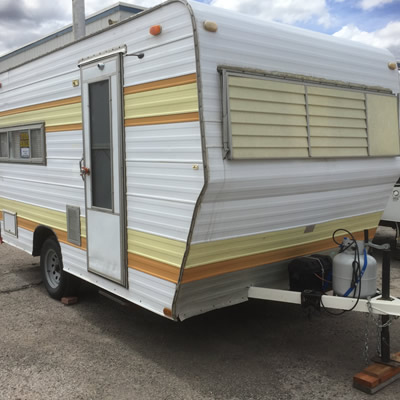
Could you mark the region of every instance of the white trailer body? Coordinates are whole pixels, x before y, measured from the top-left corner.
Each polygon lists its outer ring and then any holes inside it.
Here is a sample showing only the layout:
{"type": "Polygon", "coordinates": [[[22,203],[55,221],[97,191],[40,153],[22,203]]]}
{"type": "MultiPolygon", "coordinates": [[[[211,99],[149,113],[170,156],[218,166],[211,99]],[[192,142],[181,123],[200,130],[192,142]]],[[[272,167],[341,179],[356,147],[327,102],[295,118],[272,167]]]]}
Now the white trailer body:
{"type": "Polygon", "coordinates": [[[353,42],[284,25],[256,19],[194,2],[170,1],[25,64],[0,73],[0,201],[1,231],[4,241],[38,256],[48,235],[54,235],[60,243],[64,270],[156,313],[180,320],[217,308],[246,301],[249,286],[273,287],[285,277],[285,263],[295,257],[334,248],[330,236],[336,228],[346,228],[359,237],[364,229],[375,231],[393,185],[400,173],[397,95],[399,91],[398,73],[387,67],[394,57],[388,52],[353,42]],[[160,24],[161,34],[150,35],[149,27],[160,24]]]}

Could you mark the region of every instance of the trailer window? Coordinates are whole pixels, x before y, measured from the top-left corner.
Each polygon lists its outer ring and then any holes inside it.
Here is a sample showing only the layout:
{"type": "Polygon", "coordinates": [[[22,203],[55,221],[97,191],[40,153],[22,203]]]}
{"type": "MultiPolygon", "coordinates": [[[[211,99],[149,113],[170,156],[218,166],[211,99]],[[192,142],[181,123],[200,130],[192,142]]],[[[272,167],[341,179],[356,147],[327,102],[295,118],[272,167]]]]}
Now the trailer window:
{"type": "Polygon", "coordinates": [[[250,73],[237,73],[223,70],[223,106],[224,148],[227,158],[232,159],[310,158],[324,158],[390,156],[400,155],[398,127],[397,98],[389,92],[375,92],[364,88],[356,89],[344,87],[334,87],[333,83],[308,82],[278,77],[257,76],[250,73]]]}
{"type": "Polygon", "coordinates": [[[7,132],[0,132],[0,158],[4,158],[8,157],[8,145],[7,132]]]}
{"type": "Polygon", "coordinates": [[[92,200],[93,206],[108,209],[112,209],[112,161],[111,142],[110,107],[110,98],[109,81],[105,80],[89,84],[90,123],[91,168],[92,200]]]}
{"type": "Polygon", "coordinates": [[[45,163],[45,151],[44,124],[31,124],[33,125],[18,126],[14,127],[0,128],[0,162],[13,162],[43,164],[45,163]]]}

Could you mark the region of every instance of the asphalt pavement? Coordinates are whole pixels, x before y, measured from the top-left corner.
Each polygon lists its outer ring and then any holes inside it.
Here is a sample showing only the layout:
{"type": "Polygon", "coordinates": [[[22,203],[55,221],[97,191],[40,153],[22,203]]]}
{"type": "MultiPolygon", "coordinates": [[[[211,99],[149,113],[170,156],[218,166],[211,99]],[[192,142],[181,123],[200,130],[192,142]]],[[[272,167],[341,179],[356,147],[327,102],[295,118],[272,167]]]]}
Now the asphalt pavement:
{"type": "MultiPolygon", "coordinates": [[[[354,312],[338,317],[316,312],[309,318],[303,312],[300,306],[253,300],[243,304],[215,311],[178,323],[170,321],[134,305],[121,305],[99,294],[96,288],[87,284],[83,285],[78,305],[66,306],[48,296],[41,281],[39,259],[3,243],[0,247],[0,400],[93,399],[139,400],[222,399],[248,400],[255,399],[371,399],[372,397],[353,388],[351,377],[365,367],[365,337],[367,322],[366,315],[354,312]]],[[[400,379],[373,396],[375,400],[399,400],[400,379]]],[[[400,296],[400,262],[392,261],[392,293],[400,296]]],[[[391,325],[392,351],[400,351],[400,319],[391,325]]],[[[376,351],[376,329],[370,320],[369,325],[368,355],[373,356],[376,351]]]]}

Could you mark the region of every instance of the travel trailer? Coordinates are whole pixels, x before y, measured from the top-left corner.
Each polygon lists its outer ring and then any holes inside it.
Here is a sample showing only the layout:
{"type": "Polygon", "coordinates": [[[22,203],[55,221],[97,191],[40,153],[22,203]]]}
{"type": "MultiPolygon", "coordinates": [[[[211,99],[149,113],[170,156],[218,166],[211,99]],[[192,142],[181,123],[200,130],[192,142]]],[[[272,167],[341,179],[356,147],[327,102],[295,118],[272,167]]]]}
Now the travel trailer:
{"type": "Polygon", "coordinates": [[[367,228],[372,238],[400,170],[398,99],[399,85],[397,66],[391,52],[343,39],[246,16],[195,2],[171,0],[81,39],[0,72],[0,202],[1,238],[8,243],[41,258],[42,275],[50,295],[59,299],[73,290],[78,278],[168,318],[178,320],[249,300],[249,288],[288,288],[287,265],[295,257],[329,251],[337,246],[330,237],[336,229],[345,228],[360,239],[367,228]]]}

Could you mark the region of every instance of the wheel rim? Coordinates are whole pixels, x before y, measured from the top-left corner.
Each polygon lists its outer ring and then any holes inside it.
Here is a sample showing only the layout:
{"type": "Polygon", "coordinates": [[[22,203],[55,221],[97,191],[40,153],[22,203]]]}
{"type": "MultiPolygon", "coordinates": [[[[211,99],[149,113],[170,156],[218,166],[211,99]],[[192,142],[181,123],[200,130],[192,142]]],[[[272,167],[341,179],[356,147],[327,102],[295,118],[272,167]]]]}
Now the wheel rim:
{"type": "Polygon", "coordinates": [[[46,254],[45,259],[45,271],[46,279],[49,285],[54,289],[58,288],[60,284],[61,274],[61,268],[60,261],[55,251],[51,249],[49,249],[46,254]]]}

